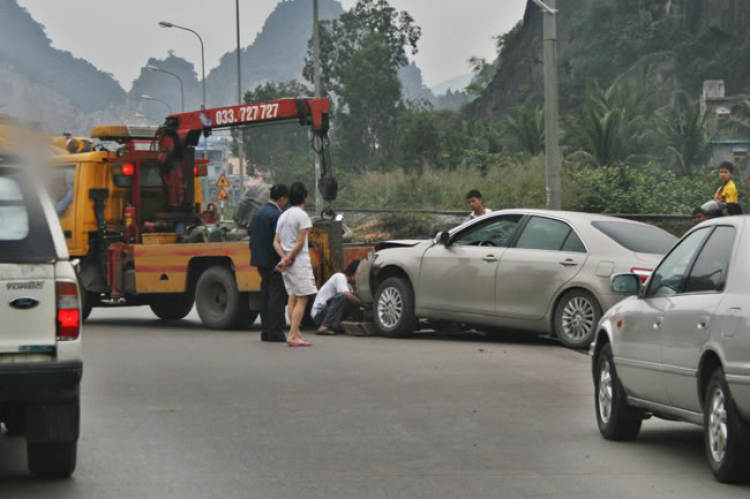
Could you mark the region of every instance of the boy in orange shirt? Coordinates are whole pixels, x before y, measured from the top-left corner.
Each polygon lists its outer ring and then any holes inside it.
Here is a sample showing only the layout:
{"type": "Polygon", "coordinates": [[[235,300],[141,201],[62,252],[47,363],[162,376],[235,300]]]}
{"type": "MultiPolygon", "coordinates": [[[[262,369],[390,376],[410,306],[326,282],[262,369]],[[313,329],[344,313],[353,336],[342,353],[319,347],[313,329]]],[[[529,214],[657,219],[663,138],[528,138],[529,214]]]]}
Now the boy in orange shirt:
{"type": "Polygon", "coordinates": [[[738,195],[735,183],[733,181],[734,166],[731,162],[725,161],[720,164],[719,169],[719,174],[722,185],[715,193],[714,200],[718,202],[729,203],[738,203],[738,195]]]}

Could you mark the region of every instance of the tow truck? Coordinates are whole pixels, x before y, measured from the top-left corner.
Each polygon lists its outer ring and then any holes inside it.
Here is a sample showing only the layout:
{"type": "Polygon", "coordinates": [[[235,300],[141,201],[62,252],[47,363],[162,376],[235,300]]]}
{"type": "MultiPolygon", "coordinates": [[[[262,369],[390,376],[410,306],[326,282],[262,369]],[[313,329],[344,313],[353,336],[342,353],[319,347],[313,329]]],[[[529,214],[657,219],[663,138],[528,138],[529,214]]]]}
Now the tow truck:
{"type": "Polygon", "coordinates": [[[242,127],[254,127],[288,122],[310,127],[313,135],[313,145],[322,156],[323,173],[319,186],[326,204],[310,235],[310,250],[318,285],[354,258],[363,258],[373,249],[368,247],[344,248],[341,239],[341,223],[331,208],[337,194],[337,183],[330,170],[328,133],[330,105],[328,99],[281,99],[268,102],[216,108],[169,115],[161,127],[137,127],[121,125],[106,125],[93,128],[91,140],[69,137],[63,141],[69,152],[54,158],[54,177],[61,177],[73,190],[72,200],[60,215],[71,257],[79,259],[78,270],[83,293],[82,317],[87,318],[93,307],[149,306],[160,319],[172,321],[184,319],[195,306],[203,325],[213,329],[244,328],[256,320],[260,302],[260,275],[251,265],[247,231],[239,227],[225,236],[211,233],[212,227],[204,223],[200,179],[207,174],[207,161],[196,158],[196,148],[201,136],[207,137],[215,130],[242,127]]]}

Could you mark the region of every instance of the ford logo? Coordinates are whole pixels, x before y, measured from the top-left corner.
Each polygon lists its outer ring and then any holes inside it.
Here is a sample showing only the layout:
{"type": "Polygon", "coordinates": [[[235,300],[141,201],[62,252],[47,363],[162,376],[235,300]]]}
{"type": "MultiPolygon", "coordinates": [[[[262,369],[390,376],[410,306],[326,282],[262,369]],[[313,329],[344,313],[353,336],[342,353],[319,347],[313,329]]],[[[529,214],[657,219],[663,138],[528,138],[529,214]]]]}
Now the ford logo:
{"type": "Polygon", "coordinates": [[[28,297],[22,297],[14,300],[9,303],[11,307],[21,310],[27,310],[32,309],[39,305],[39,301],[34,298],[28,297]]]}

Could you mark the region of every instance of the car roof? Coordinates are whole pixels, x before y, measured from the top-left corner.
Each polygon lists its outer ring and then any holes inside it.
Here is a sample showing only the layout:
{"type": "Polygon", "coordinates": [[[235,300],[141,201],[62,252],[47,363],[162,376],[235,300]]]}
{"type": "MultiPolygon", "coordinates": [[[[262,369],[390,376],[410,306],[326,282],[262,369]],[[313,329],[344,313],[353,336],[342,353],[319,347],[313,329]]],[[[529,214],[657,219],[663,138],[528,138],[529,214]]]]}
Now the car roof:
{"type": "Polygon", "coordinates": [[[511,214],[534,215],[547,216],[565,219],[573,221],[586,221],[590,222],[601,221],[619,221],[643,225],[649,225],[642,222],[616,217],[611,215],[590,213],[569,211],[557,210],[527,209],[508,209],[506,210],[500,210],[489,213],[487,217],[505,214],[511,214]]]}

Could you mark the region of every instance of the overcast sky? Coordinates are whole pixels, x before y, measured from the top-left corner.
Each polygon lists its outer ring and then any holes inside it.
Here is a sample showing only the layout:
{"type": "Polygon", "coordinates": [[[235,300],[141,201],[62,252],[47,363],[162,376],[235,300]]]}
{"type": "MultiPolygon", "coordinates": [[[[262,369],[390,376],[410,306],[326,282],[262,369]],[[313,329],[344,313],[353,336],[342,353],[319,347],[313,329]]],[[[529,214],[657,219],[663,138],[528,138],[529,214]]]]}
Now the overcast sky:
{"type": "MultiPolygon", "coordinates": [[[[235,0],[68,0],[18,0],[45,29],[55,47],[92,62],[101,70],[112,73],[128,91],[149,57],[165,58],[169,49],[174,49],[176,55],[191,61],[200,73],[200,51],[197,39],[190,33],[158,27],[158,21],[165,20],[191,28],[202,34],[206,52],[206,74],[217,65],[221,56],[236,47],[235,0]]],[[[390,0],[392,7],[409,12],[424,31],[416,58],[428,86],[434,86],[449,78],[469,72],[466,60],[474,55],[492,59],[494,52],[493,36],[508,31],[522,18],[527,0],[390,0]]],[[[241,28],[241,42],[243,47],[250,45],[279,0],[240,0],[241,28]]],[[[356,4],[356,0],[341,0],[346,10],[356,4]]]]}

